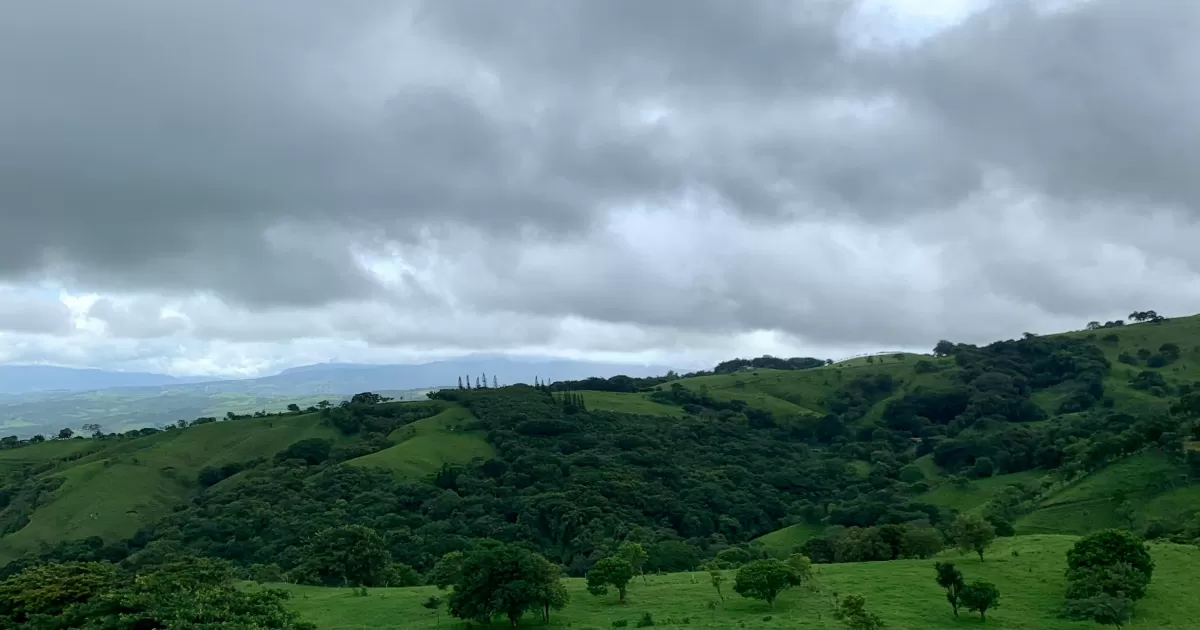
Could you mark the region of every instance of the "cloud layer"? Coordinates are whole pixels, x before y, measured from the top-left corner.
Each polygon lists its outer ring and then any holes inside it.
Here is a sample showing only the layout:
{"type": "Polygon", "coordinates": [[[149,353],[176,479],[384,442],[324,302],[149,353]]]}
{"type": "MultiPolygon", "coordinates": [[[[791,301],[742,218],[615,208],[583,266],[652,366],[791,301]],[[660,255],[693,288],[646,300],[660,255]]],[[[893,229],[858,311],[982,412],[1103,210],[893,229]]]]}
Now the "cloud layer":
{"type": "Polygon", "coordinates": [[[401,360],[468,351],[517,351],[704,364],[729,355],[765,352],[835,355],[873,349],[926,348],[941,337],[973,342],[1068,327],[1146,307],[1174,315],[1200,311],[1196,211],[1200,203],[1200,90],[1193,79],[1200,67],[1200,5],[1189,0],[988,2],[631,0],[350,2],[332,6],[315,0],[249,6],[228,0],[172,4],[119,0],[95,6],[49,0],[18,7],[0,25],[0,299],[0,359],[162,369],[178,373],[250,373],[319,360],[401,360]]]}

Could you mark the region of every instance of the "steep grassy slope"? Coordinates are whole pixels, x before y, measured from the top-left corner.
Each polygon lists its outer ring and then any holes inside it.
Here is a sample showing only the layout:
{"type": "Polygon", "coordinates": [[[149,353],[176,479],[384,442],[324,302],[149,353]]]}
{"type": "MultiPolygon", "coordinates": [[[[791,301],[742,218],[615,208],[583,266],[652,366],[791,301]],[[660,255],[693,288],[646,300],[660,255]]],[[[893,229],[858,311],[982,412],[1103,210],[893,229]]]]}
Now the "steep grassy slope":
{"type": "Polygon", "coordinates": [[[316,413],[206,424],[134,439],[101,441],[77,440],[41,444],[2,453],[1,462],[33,457],[47,461],[60,460],[56,468],[41,475],[63,478],[63,484],[32,515],[27,526],[0,539],[0,563],[23,551],[35,547],[38,543],[99,536],[109,539],[124,539],[200,491],[196,474],[204,467],[267,457],[302,439],[314,437],[342,440],[335,430],[322,425],[316,413]],[[81,451],[90,453],[71,462],[60,459],[81,451]]]}
{"type": "Polygon", "coordinates": [[[476,457],[485,459],[493,456],[493,450],[482,431],[466,431],[466,425],[474,419],[468,411],[456,405],[447,405],[443,411],[434,416],[417,421],[394,431],[388,437],[396,443],[392,447],[348,461],[349,465],[381,467],[392,470],[400,477],[417,480],[436,473],[445,464],[465,465],[476,457]]]}
{"type": "Polygon", "coordinates": [[[1116,462],[1091,475],[1087,476],[1049,494],[1040,501],[1037,509],[1016,522],[1017,533],[1084,533],[1107,527],[1141,528],[1151,519],[1190,516],[1200,509],[1200,503],[1193,502],[1200,494],[1200,487],[1187,485],[1182,465],[1158,451],[1148,451],[1116,462]],[[1133,507],[1134,523],[1126,522],[1118,513],[1115,497],[1123,493],[1133,507]]]}
{"type": "MultiPolygon", "coordinates": [[[[675,619],[674,626],[706,629],[759,628],[766,630],[789,628],[838,629],[845,627],[832,618],[831,595],[857,593],[867,597],[868,609],[880,615],[891,630],[917,630],[970,627],[1053,630],[1096,628],[1095,623],[1060,620],[1066,551],[1075,539],[1067,536],[1028,536],[1000,540],[990,550],[986,561],[946,553],[964,572],[968,580],[983,579],[995,583],[1002,593],[999,607],[989,612],[986,625],[967,615],[955,621],[941,589],[934,583],[933,559],[818,566],[818,590],[786,590],[771,612],[762,601],[743,599],[726,587],[725,602],[720,602],[705,573],[649,576],[647,585],[638,580],[630,584],[628,604],[619,605],[614,594],[598,598],[587,593],[582,579],[567,580],[572,602],[562,611],[553,613],[548,627],[528,618],[524,625],[581,630],[610,630],[615,622],[625,621],[631,629],[644,613],[650,613],[659,626],[675,619]]],[[[362,630],[380,628],[433,628],[462,629],[466,625],[443,614],[440,624],[419,604],[432,595],[446,596],[432,587],[370,590],[367,597],[355,597],[349,589],[283,586],[295,595],[288,604],[323,630],[362,630]]],[[[1151,551],[1156,564],[1155,578],[1130,628],[1186,627],[1189,620],[1200,618],[1200,602],[1191,596],[1192,585],[1200,575],[1200,548],[1155,543],[1151,551]]],[[[727,572],[727,586],[733,583],[733,572],[727,572]]]]}

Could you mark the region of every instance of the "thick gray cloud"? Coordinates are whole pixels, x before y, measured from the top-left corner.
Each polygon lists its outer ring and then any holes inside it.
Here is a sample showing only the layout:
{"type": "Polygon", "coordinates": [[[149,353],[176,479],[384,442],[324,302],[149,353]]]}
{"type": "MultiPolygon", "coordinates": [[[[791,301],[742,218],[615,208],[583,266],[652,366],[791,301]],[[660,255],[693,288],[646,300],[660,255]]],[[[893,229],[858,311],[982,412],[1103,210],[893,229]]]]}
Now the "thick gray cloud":
{"type": "Polygon", "coordinates": [[[72,329],[70,312],[62,303],[51,297],[10,289],[0,286],[0,333],[61,334],[68,333],[72,329]]]}
{"type": "Polygon", "coordinates": [[[723,1],[465,0],[241,3],[230,0],[174,3],[122,0],[93,5],[47,0],[12,8],[0,26],[0,281],[58,283],[75,295],[99,293],[67,316],[28,318],[26,305],[0,312],[0,331],[86,336],[114,361],[142,361],[160,351],[206,371],[218,360],[250,370],[287,345],[296,358],[343,345],[360,353],[525,348],[591,353],[657,351],[665,356],[706,347],[703,360],[729,350],[728,338],[785,349],[925,346],[940,337],[979,341],[1152,307],[1164,312],[1200,311],[1200,257],[1193,248],[1200,162],[1199,5],[1189,0],[1087,0],[1065,3],[1000,2],[929,37],[868,21],[881,0],[723,1]],[[882,27],[902,43],[863,44],[882,27]]]}

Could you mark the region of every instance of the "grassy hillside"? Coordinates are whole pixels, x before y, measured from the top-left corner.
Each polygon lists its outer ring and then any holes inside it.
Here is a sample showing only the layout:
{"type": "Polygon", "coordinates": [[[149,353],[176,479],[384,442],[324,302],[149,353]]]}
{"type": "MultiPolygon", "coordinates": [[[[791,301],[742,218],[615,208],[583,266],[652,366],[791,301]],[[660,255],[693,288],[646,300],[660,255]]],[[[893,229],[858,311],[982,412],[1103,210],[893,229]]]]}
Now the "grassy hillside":
{"type": "Polygon", "coordinates": [[[199,492],[197,474],[202,468],[269,456],[304,438],[341,439],[335,430],[321,424],[316,413],[205,424],[128,440],[75,440],[46,443],[0,453],[0,464],[34,460],[59,463],[55,468],[41,476],[63,478],[63,484],[32,515],[27,526],[0,539],[0,563],[20,552],[34,547],[39,543],[99,536],[111,540],[125,538],[199,492]],[[62,459],[79,452],[86,455],[70,462],[62,459]]]}
{"type": "MultiPolygon", "coordinates": [[[[986,561],[946,553],[971,580],[982,579],[995,583],[1001,591],[1000,606],[989,612],[986,625],[964,611],[962,619],[954,620],[942,590],[934,581],[933,559],[818,566],[817,590],[799,589],[783,593],[772,611],[762,601],[745,599],[732,592],[733,572],[727,572],[725,601],[721,604],[705,573],[656,575],[630,583],[628,604],[617,604],[615,594],[597,598],[587,592],[581,579],[566,580],[572,600],[563,611],[553,613],[548,627],[528,617],[523,625],[580,630],[608,630],[622,620],[632,629],[644,613],[650,613],[658,625],[679,626],[707,629],[750,628],[777,629],[791,628],[838,629],[845,627],[832,618],[832,594],[863,594],[869,609],[882,617],[889,629],[900,630],[975,627],[1051,630],[1095,628],[1091,622],[1072,622],[1058,618],[1064,586],[1065,553],[1075,539],[1068,536],[1026,536],[998,541],[990,550],[986,561]]],[[[295,596],[288,603],[322,630],[363,630],[379,628],[462,629],[466,625],[443,614],[440,624],[420,604],[431,595],[446,596],[432,587],[369,590],[366,597],[355,596],[350,589],[282,585],[295,596]]],[[[1188,620],[1200,618],[1200,603],[1190,593],[1200,565],[1200,548],[1157,543],[1150,549],[1157,566],[1148,596],[1139,603],[1131,628],[1185,627],[1188,620]]]]}
{"type": "Polygon", "coordinates": [[[393,431],[388,437],[396,444],[386,449],[348,461],[348,465],[382,467],[393,471],[400,477],[416,481],[435,473],[445,464],[465,465],[476,457],[486,459],[492,456],[494,451],[487,441],[484,432],[466,430],[466,426],[474,419],[470,412],[456,405],[446,405],[444,410],[434,416],[417,421],[393,431]]]}
{"type": "Polygon", "coordinates": [[[711,375],[683,379],[677,382],[689,389],[707,394],[718,400],[740,400],[753,407],[770,411],[775,418],[782,422],[812,422],[830,412],[830,399],[840,386],[855,377],[888,373],[901,384],[891,396],[877,404],[864,418],[864,422],[874,421],[887,402],[919,387],[942,387],[946,382],[948,371],[919,374],[912,369],[916,361],[924,359],[949,370],[953,364],[952,360],[918,355],[902,355],[902,359],[891,355],[872,357],[871,364],[860,358],[815,369],[795,370],[754,369],[727,374],[711,375]]]}
{"type": "Polygon", "coordinates": [[[1049,494],[1040,501],[1037,509],[1016,522],[1018,533],[1084,533],[1107,527],[1142,528],[1149,520],[1159,518],[1188,517],[1200,510],[1200,504],[1191,500],[1200,497],[1200,487],[1190,486],[1179,478],[1185,473],[1182,465],[1158,451],[1151,451],[1123,459],[1049,494]],[[1123,493],[1133,507],[1134,521],[1130,523],[1119,517],[1115,497],[1123,493]]]}
{"type": "Polygon", "coordinates": [[[583,396],[586,405],[589,409],[610,411],[624,413],[669,417],[679,417],[685,414],[680,408],[651,401],[646,393],[632,393],[589,391],[574,392],[583,396]]]}
{"type": "Polygon", "coordinates": [[[1102,349],[1113,366],[1104,385],[1116,402],[1118,408],[1134,412],[1144,411],[1148,408],[1166,408],[1167,399],[1129,386],[1129,380],[1141,370],[1151,370],[1158,373],[1172,386],[1200,383],[1200,315],[1170,319],[1161,323],[1146,323],[1089,331],[1077,331],[1063,334],[1069,337],[1091,339],[1102,349]],[[1179,358],[1165,367],[1153,368],[1144,356],[1157,354],[1162,346],[1169,343],[1177,344],[1180,351],[1179,358]],[[1121,363],[1120,358],[1123,354],[1136,360],[1135,364],[1121,363]]]}

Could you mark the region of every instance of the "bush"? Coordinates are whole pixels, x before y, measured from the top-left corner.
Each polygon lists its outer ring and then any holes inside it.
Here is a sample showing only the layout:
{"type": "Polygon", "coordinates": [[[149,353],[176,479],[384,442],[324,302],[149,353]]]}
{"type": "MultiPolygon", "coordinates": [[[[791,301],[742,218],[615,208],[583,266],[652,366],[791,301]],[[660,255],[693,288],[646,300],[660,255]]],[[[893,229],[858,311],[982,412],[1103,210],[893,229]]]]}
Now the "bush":
{"type": "Polygon", "coordinates": [[[628,626],[628,620],[616,620],[611,623],[612,627],[617,628],[623,628],[628,626]]]}
{"type": "Polygon", "coordinates": [[[651,627],[655,625],[655,623],[650,612],[645,612],[640,619],[636,622],[635,626],[639,628],[647,627],[651,627]]]}

